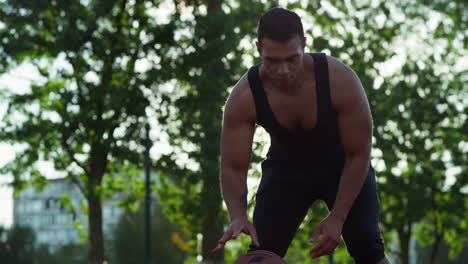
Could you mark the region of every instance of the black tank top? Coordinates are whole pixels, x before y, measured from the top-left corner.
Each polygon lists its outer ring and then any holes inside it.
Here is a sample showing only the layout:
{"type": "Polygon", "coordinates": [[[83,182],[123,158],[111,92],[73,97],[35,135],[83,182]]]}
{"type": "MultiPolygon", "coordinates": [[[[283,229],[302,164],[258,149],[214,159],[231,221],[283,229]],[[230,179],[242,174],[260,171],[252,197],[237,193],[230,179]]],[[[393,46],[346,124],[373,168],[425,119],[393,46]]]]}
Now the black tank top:
{"type": "Polygon", "coordinates": [[[328,63],[325,53],[311,53],[315,66],[316,93],[317,103],[317,119],[316,126],[311,129],[289,129],[281,126],[275,118],[266,96],[262,83],[259,76],[259,68],[261,64],[256,65],[250,68],[248,74],[248,79],[255,103],[256,111],[256,123],[261,126],[269,133],[271,140],[271,144],[267,156],[267,160],[298,163],[308,166],[317,167],[325,167],[338,169],[342,169],[344,165],[345,155],[340,139],[340,135],[337,120],[337,115],[331,103],[329,82],[328,63]]]}

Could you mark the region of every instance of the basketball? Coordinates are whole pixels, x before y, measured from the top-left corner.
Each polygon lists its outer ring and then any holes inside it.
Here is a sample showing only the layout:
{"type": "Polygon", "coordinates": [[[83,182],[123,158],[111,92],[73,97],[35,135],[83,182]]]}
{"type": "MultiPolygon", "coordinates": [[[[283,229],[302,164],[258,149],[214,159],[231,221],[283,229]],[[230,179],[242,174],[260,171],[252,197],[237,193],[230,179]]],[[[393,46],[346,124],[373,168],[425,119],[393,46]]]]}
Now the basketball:
{"type": "Polygon", "coordinates": [[[235,264],[287,264],[281,257],[269,251],[263,250],[256,250],[247,253],[238,258],[234,263],[235,264]]]}

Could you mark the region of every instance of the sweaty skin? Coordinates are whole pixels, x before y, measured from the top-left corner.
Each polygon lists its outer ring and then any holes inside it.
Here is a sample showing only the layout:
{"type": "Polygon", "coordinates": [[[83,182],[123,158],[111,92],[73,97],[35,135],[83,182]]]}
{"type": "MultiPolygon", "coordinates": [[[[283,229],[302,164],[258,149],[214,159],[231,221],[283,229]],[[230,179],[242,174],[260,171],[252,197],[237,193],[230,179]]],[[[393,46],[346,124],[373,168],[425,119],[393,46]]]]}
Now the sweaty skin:
{"type": "MultiPolygon", "coordinates": [[[[329,70],[331,101],[337,113],[341,139],[346,155],[346,161],[340,182],[335,204],[329,215],[319,224],[311,238],[311,242],[315,242],[321,236],[319,243],[310,251],[312,259],[328,254],[334,250],[340,241],[342,226],[352,205],[364,182],[370,162],[372,131],[372,120],[368,102],[359,78],[350,68],[335,58],[327,56],[329,70]]],[[[256,112],[253,98],[246,73],[233,88],[225,107],[221,140],[221,190],[230,215],[231,224],[214,251],[221,250],[227,241],[235,238],[242,232],[251,236],[253,243],[259,246],[255,229],[246,216],[246,207],[247,173],[251,156],[253,138],[255,129],[256,112]]],[[[305,40],[297,36],[286,42],[278,42],[265,38],[256,46],[263,62],[260,68],[260,77],[263,82],[268,101],[277,120],[284,128],[294,128],[299,126],[306,129],[315,127],[317,119],[314,67],[313,59],[304,52],[305,40]]],[[[379,264],[388,263],[384,258],[379,264]]]]}

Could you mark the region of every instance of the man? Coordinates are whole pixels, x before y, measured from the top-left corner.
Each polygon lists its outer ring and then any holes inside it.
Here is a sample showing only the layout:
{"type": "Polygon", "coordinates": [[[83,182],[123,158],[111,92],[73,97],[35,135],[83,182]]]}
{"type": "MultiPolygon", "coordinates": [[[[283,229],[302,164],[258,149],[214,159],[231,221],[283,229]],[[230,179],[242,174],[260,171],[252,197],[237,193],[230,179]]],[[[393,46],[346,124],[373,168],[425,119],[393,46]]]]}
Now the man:
{"type": "Polygon", "coordinates": [[[267,250],[284,257],[297,229],[303,220],[311,204],[318,199],[324,200],[330,210],[329,214],[316,228],[310,242],[319,242],[309,251],[312,259],[331,253],[337,246],[342,235],[349,252],[357,263],[389,263],[384,254],[384,248],[378,225],[379,203],[376,188],[374,171],[370,163],[372,131],[372,120],[367,99],[359,79],[351,69],[336,59],[324,54],[304,54],[305,40],[301,21],[296,13],[280,8],[273,8],[259,19],[257,48],[263,63],[251,68],[236,85],[228,98],[225,108],[221,144],[221,184],[223,196],[230,214],[231,224],[215,250],[221,250],[227,241],[235,238],[242,232],[252,237],[251,250],[267,250]],[[256,203],[252,225],[246,216],[247,198],[247,188],[246,181],[254,132],[256,124],[264,127],[271,137],[271,145],[266,159],[262,164],[262,178],[256,196],[256,203]]]}

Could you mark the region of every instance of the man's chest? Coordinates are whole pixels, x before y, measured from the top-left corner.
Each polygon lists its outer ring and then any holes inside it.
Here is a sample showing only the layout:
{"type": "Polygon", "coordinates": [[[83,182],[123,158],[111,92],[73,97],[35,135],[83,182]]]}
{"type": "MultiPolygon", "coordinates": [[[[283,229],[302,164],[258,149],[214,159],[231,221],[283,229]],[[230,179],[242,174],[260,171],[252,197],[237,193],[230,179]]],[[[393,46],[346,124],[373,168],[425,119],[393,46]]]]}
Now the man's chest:
{"type": "Polygon", "coordinates": [[[317,96],[315,83],[311,81],[303,84],[299,90],[293,94],[286,94],[280,91],[276,87],[265,85],[265,90],[268,102],[272,111],[274,119],[283,127],[290,129],[299,128],[310,129],[316,126],[317,120],[317,96]]]}

